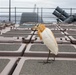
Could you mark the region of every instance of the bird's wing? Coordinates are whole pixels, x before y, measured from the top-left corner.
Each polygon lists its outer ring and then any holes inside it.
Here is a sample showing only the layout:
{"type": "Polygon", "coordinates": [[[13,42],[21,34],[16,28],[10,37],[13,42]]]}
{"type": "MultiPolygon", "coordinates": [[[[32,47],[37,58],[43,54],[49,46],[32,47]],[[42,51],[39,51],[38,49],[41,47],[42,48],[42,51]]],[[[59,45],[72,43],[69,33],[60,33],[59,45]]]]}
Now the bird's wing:
{"type": "Polygon", "coordinates": [[[45,31],[41,33],[42,37],[42,39],[44,43],[48,48],[49,49],[53,52],[51,53],[54,53],[56,56],[58,52],[58,48],[57,43],[51,31],[47,28],[44,30],[45,31]]]}
{"type": "Polygon", "coordinates": [[[46,28],[46,31],[48,35],[51,39],[53,39],[54,43],[55,41],[56,46],[58,46],[57,43],[56,39],[52,31],[48,28],[46,28]],[[51,37],[52,37],[53,38],[51,38],[51,37]]]}

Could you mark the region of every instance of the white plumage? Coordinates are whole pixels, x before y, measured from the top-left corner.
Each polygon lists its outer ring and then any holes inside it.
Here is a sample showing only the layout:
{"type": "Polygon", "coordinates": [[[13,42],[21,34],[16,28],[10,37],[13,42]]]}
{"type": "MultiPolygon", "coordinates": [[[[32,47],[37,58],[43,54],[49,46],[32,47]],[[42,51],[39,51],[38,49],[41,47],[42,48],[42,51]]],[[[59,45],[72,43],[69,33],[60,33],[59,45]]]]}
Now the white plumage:
{"type": "Polygon", "coordinates": [[[49,28],[45,28],[45,30],[41,33],[40,33],[42,37],[42,39],[44,43],[48,48],[50,51],[56,55],[58,54],[58,46],[55,38],[52,32],[49,28]]]}

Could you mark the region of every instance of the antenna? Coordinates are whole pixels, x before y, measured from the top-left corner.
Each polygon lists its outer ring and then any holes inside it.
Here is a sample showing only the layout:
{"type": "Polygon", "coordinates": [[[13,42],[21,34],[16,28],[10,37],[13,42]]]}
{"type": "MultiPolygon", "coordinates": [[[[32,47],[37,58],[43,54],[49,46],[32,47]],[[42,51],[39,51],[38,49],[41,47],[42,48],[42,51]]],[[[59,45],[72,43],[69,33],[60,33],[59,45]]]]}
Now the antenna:
{"type": "Polygon", "coordinates": [[[35,3],[33,12],[35,12],[36,8],[36,4],[35,3]]]}

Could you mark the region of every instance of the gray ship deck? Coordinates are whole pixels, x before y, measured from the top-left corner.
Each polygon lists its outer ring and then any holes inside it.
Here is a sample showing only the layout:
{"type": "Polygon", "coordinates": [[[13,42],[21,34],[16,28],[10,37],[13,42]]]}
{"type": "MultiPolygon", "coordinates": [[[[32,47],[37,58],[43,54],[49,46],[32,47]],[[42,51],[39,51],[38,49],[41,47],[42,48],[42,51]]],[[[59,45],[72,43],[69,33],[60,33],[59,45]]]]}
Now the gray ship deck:
{"type": "Polygon", "coordinates": [[[54,61],[52,61],[54,55],[52,52],[50,55],[50,59],[49,63],[45,63],[48,55],[48,51],[49,51],[47,47],[46,47],[42,41],[43,40],[40,40],[37,34],[37,31],[32,31],[31,28],[37,24],[35,23],[36,24],[32,24],[32,23],[28,26],[27,22],[26,25],[22,25],[17,27],[15,25],[11,26],[11,25],[6,28],[6,27],[0,30],[0,75],[62,75],[60,74],[65,75],[75,75],[76,73],[76,27],[73,23],[73,25],[67,24],[46,24],[46,27],[50,28],[54,34],[56,38],[58,44],[59,50],[57,57],[56,55],[56,60],[54,61]]]}

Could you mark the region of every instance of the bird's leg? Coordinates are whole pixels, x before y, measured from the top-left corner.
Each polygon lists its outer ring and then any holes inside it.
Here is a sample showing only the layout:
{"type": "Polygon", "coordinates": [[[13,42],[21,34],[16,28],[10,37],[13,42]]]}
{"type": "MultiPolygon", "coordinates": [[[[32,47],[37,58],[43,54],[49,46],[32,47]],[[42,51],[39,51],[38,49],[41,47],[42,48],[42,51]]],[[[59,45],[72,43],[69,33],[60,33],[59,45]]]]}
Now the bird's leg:
{"type": "Polygon", "coordinates": [[[51,51],[49,49],[49,53],[47,58],[47,62],[48,64],[50,53],[51,51]]]}
{"type": "Polygon", "coordinates": [[[47,61],[43,63],[49,63],[49,61],[55,61],[55,56],[54,54],[54,59],[53,60],[49,60],[50,54],[51,51],[49,49],[49,55],[48,53],[47,61]]]}
{"type": "Polygon", "coordinates": [[[52,61],[55,61],[55,55],[54,55],[53,59],[54,58],[52,61]]]}
{"type": "Polygon", "coordinates": [[[55,61],[55,56],[54,54],[53,60],[49,60],[50,54],[51,51],[49,49],[49,52],[48,57],[46,62],[48,63],[48,61],[55,61]]]}

